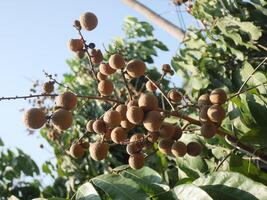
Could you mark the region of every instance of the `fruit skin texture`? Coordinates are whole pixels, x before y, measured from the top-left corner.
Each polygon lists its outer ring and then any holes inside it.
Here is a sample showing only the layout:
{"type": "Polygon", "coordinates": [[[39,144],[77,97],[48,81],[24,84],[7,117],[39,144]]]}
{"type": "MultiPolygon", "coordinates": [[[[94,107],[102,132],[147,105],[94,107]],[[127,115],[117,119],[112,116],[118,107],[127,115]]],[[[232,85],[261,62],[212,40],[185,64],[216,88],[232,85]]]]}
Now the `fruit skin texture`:
{"type": "Polygon", "coordinates": [[[67,110],[71,110],[76,106],[77,102],[77,98],[75,94],[71,92],[67,91],[60,95],[56,98],[56,106],[63,108],[67,110]]]}
{"type": "Polygon", "coordinates": [[[87,12],[83,14],[80,17],[80,23],[82,28],[87,30],[90,31],[91,31],[96,28],[97,24],[98,24],[98,20],[95,14],[90,12],[87,12]]]}
{"type": "Polygon", "coordinates": [[[126,119],[126,120],[121,121],[120,126],[121,124],[121,127],[125,129],[127,131],[128,131],[134,128],[135,126],[136,125],[130,122],[126,119]]]}
{"type": "Polygon", "coordinates": [[[211,122],[209,123],[202,124],[201,129],[201,135],[206,138],[211,138],[215,135],[217,131],[217,127],[211,122]]]}
{"type": "Polygon", "coordinates": [[[223,89],[215,89],[211,92],[210,96],[210,100],[212,104],[216,104],[220,105],[225,103],[227,99],[227,95],[223,89]]]}
{"type": "Polygon", "coordinates": [[[54,90],[54,86],[53,82],[49,81],[50,82],[45,82],[43,85],[43,89],[45,93],[49,94],[53,92],[54,90]]]}
{"type": "Polygon", "coordinates": [[[194,156],[194,157],[199,155],[201,153],[202,149],[202,147],[199,143],[195,142],[191,142],[187,144],[187,153],[192,156],[194,156]]]}
{"type": "Polygon", "coordinates": [[[186,154],[187,150],[187,146],[182,142],[178,141],[174,143],[173,144],[171,148],[171,151],[174,156],[177,157],[182,157],[186,154]]]}
{"type": "Polygon", "coordinates": [[[158,140],[159,136],[159,132],[149,132],[148,135],[147,140],[152,143],[156,142],[158,140]]]}
{"type": "Polygon", "coordinates": [[[144,75],[144,74],[146,70],[146,66],[144,62],[140,60],[135,59],[133,60],[132,60],[128,63],[126,68],[127,72],[131,77],[136,78],[141,76],[144,75]]]}
{"type": "Polygon", "coordinates": [[[157,87],[154,85],[155,84],[150,81],[147,81],[146,83],[146,87],[147,91],[148,91],[152,92],[157,90],[157,87]]]}
{"type": "Polygon", "coordinates": [[[97,119],[99,120],[95,120],[95,122],[94,122],[92,127],[94,131],[95,132],[99,134],[104,134],[106,132],[107,128],[105,122],[101,119],[97,119]]]}
{"type": "Polygon", "coordinates": [[[132,99],[134,100],[130,100],[127,104],[127,107],[136,106],[138,106],[138,101],[136,99],[132,99]]]}
{"type": "Polygon", "coordinates": [[[132,169],[141,169],[144,165],[144,163],[145,159],[144,154],[140,153],[136,153],[138,154],[134,154],[130,156],[128,161],[129,165],[132,169]]]}
{"type": "Polygon", "coordinates": [[[207,114],[209,118],[212,122],[219,123],[221,123],[223,119],[224,119],[226,114],[224,109],[219,105],[215,105],[217,104],[213,105],[208,109],[207,114]]]}
{"type": "Polygon", "coordinates": [[[160,129],[160,137],[165,138],[172,138],[174,134],[175,128],[173,125],[167,122],[163,122],[160,129]]]}
{"type": "Polygon", "coordinates": [[[104,115],[103,119],[106,124],[107,125],[111,128],[113,128],[119,126],[121,121],[121,116],[119,112],[115,110],[110,110],[108,111],[104,114],[104,115]]]}
{"type": "Polygon", "coordinates": [[[62,130],[60,131],[66,130],[70,127],[71,127],[73,119],[72,113],[64,109],[59,109],[55,111],[52,115],[51,120],[54,126],[57,130],[62,130]]]}
{"type": "Polygon", "coordinates": [[[69,49],[74,52],[77,52],[82,50],[84,46],[83,41],[80,39],[70,39],[68,43],[69,49]]]}
{"type": "Polygon", "coordinates": [[[109,148],[109,145],[107,143],[103,142],[104,143],[96,142],[95,143],[91,143],[89,149],[90,154],[92,159],[96,161],[99,161],[105,159],[107,156],[109,148]]]}
{"type": "Polygon", "coordinates": [[[86,125],[86,128],[88,132],[94,132],[93,127],[93,123],[96,121],[94,120],[89,120],[86,125]]]}
{"type": "Polygon", "coordinates": [[[182,130],[179,126],[175,125],[177,126],[174,126],[174,133],[172,137],[173,140],[177,140],[181,138],[182,134],[182,130]]]}
{"type": "Polygon", "coordinates": [[[98,85],[98,91],[102,94],[100,95],[107,96],[111,95],[114,89],[113,83],[109,80],[103,80],[99,82],[98,85]]]}
{"type": "Polygon", "coordinates": [[[101,81],[102,80],[106,80],[107,78],[108,77],[100,72],[98,72],[97,75],[97,79],[101,81]]]}
{"type": "Polygon", "coordinates": [[[117,127],[113,129],[111,133],[111,139],[114,143],[118,144],[122,142],[127,139],[127,135],[126,131],[122,128],[121,127],[117,127]]]}
{"type": "Polygon", "coordinates": [[[209,94],[201,94],[203,95],[199,96],[198,101],[198,105],[200,108],[204,106],[208,106],[211,105],[210,98],[209,99],[209,94]]]}
{"type": "Polygon", "coordinates": [[[79,158],[83,157],[84,153],[84,148],[82,147],[83,146],[77,143],[73,143],[75,144],[72,144],[70,148],[70,152],[71,156],[75,158],[79,158]]]}
{"type": "Polygon", "coordinates": [[[111,68],[109,64],[107,63],[101,63],[99,66],[99,71],[103,74],[107,76],[115,73],[116,71],[116,69],[111,68]]]}
{"type": "Polygon", "coordinates": [[[126,118],[127,116],[128,121],[134,124],[141,124],[139,123],[143,122],[144,117],[144,113],[142,109],[136,106],[133,106],[129,107],[126,113],[126,118]]]}
{"type": "Polygon", "coordinates": [[[144,126],[148,131],[153,132],[159,131],[160,128],[162,123],[162,117],[159,111],[150,111],[146,114],[143,124],[144,126]]]}
{"type": "Polygon", "coordinates": [[[144,110],[144,111],[148,111],[155,110],[158,108],[158,101],[157,97],[150,93],[142,93],[139,98],[138,102],[138,106],[144,110]]]}
{"type": "Polygon", "coordinates": [[[171,149],[174,141],[170,139],[161,139],[158,144],[159,151],[163,153],[164,154],[169,154],[171,153],[171,149]]]}
{"type": "Polygon", "coordinates": [[[199,116],[199,120],[202,124],[206,123],[210,123],[211,121],[207,113],[210,106],[207,106],[205,105],[201,107],[200,110],[199,116]]]}
{"type": "Polygon", "coordinates": [[[142,149],[143,145],[141,145],[138,143],[131,143],[127,145],[126,150],[129,155],[133,155],[139,153],[142,149]]]}
{"type": "Polygon", "coordinates": [[[103,60],[103,55],[100,49],[92,49],[90,53],[92,63],[96,65],[96,64],[100,64],[103,60]]]}
{"type": "Polygon", "coordinates": [[[167,95],[167,96],[171,101],[176,103],[181,101],[182,99],[182,95],[175,89],[173,89],[169,91],[167,95]]]}
{"type": "Polygon", "coordinates": [[[121,119],[122,121],[128,119],[126,118],[127,106],[122,104],[120,105],[118,105],[115,110],[119,112],[121,117],[121,119]]]}
{"type": "Polygon", "coordinates": [[[109,64],[111,68],[116,69],[120,69],[124,68],[125,64],[125,62],[123,56],[119,54],[114,54],[110,56],[109,60],[109,64]]]}
{"type": "Polygon", "coordinates": [[[25,112],[23,117],[23,121],[26,126],[27,127],[31,129],[38,129],[42,127],[46,122],[46,118],[45,114],[42,109],[38,108],[31,108],[25,112]]]}

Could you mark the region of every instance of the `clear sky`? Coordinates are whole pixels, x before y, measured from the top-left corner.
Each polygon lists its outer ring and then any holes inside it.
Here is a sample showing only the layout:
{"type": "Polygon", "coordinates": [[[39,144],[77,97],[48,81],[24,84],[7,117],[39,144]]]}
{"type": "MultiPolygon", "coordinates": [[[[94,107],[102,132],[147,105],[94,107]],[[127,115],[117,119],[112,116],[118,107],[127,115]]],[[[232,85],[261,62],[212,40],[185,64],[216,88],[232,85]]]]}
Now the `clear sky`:
{"type": "MultiPolygon", "coordinates": [[[[69,39],[78,37],[76,32],[72,26],[73,21],[79,17],[81,13],[88,11],[94,12],[98,17],[99,23],[97,28],[93,31],[85,34],[88,39],[95,42],[98,47],[102,47],[102,43],[107,44],[115,37],[123,34],[121,28],[125,17],[129,15],[137,17],[142,20],[147,20],[130,8],[123,4],[121,0],[45,0],[41,1],[31,0],[2,0],[0,3],[0,96],[8,96],[29,94],[29,90],[34,80],[38,79],[42,80],[46,80],[42,72],[43,69],[50,73],[56,73],[61,75],[69,70],[65,60],[74,56],[67,48],[66,44],[69,39]]],[[[51,151],[48,144],[36,133],[29,137],[22,122],[22,113],[18,112],[22,108],[29,108],[30,106],[25,100],[16,100],[14,101],[4,101],[0,102],[0,135],[7,147],[15,148],[16,147],[20,148],[30,155],[39,165],[52,156],[51,151]],[[44,145],[45,149],[39,149],[40,143],[44,145]]],[[[161,51],[156,61],[157,66],[164,63],[169,63],[171,58],[175,54],[180,42],[173,38],[167,33],[155,26],[155,34],[158,39],[162,41],[169,47],[170,52],[165,53],[161,51]]],[[[141,1],[179,26],[179,21],[175,9],[170,0],[143,0],[141,1]]],[[[194,23],[185,12],[182,12],[186,23],[194,23]]]]}

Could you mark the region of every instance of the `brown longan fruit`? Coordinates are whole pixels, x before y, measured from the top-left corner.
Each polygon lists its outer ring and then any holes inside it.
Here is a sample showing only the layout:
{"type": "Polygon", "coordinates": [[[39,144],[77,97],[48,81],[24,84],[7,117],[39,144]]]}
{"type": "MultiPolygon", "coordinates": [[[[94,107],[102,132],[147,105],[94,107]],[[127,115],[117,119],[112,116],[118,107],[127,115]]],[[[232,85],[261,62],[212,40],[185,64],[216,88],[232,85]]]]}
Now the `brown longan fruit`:
{"type": "Polygon", "coordinates": [[[98,72],[97,75],[97,79],[101,81],[102,80],[106,80],[107,78],[108,77],[100,72],[98,72]]]}
{"type": "Polygon", "coordinates": [[[182,142],[178,141],[174,143],[173,144],[171,148],[171,151],[174,156],[177,157],[183,157],[187,152],[187,146],[182,142]]]}
{"type": "Polygon", "coordinates": [[[144,110],[144,111],[148,111],[155,110],[158,108],[158,100],[156,96],[150,93],[142,93],[139,98],[138,102],[138,106],[144,110]]]}
{"type": "Polygon", "coordinates": [[[152,92],[157,90],[157,88],[154,84],[153,82],[149,81],[147,81],[146,84],[146,90],[152,92]]]}
{"type": "Polygon", "coordinates": [[[120,113],[121,119],[122,120],[126,120],[127,118],[126,119],[127,106],[122,104],[121,104],[117,106],[115,110],[120,113]]]}
{"type": "Polygon", "coordinates": [[[129,165],[132,169],[141,169],[144,165],[144,163],[145,159],[144,154],[140,153],[136,153],[138,154],[134,154],[130,156],[128,161],[129,165]]]}
{"type": "Polygon", "coordinates": [[[130,106],[132,107],[128,107],[126,114],[126,116],[129,122],[133,123],[134,124],[141,124],[139,123],[143,122],[144,118],[144,113],[142,109],[136,106],[130,106]]]}
{"type": "Polygon", "coordinates": [[[202,148],[201,144],[200,144],[196,142],[191,142],[187,144],[187,152],[190,156],[194,156],[194,157],[199,155],[201,153],[202,149],[202,148]]]}
{"type": "Polygon", "coordinates": [[[135,99],[133,99],[129,101],[128,100],[127,107],[135,106],[138,106],[138,101],[135,99]]]}
{"type": "Polygon", "coordinates": [[[89,132],[94,132],[93,127],[93,123],[96,121],[94,120],[89,120],[86,125],[86,130],[89,132]]]}
{"type": "Polygon", "coordinates": [[[170,73],[172,69],[171,68],[169,64],[163,64],[162,67],[162,71],[165,73],[170,73]]]}
{"type": "Polygon", "coordinates": [[[154,132],[159,131],[160,128],[162,123],[162,117],[159,111],[150,111],[146,114],[143,124],[146,129],[147,130],[151,132],[154,132]]]}
{"type": "Polygon", "coordinates": [[[126,119],[126,120],[121,121],[120,126],[121,124],[121,127],[125,129],[127,131],[128,131],[134,128],[135,126],[136,125],[130,122],[126,119]]]}
{"type": "Polygon", "coordinates": [[[143,146],[138,143],[131,143],[127,145],[126,150],[129,155],[133,155],[139,153],[142,149],[143,146]]]}
{"type": "Polygon", "coordinates": [[[91,60],[94,65],[96,65],[100,64],[103,60],[103,55],[100,49],[92,49],[90,53],[91,60]]]}
{"type": "Polygon", "coordinates": [[[84,149],[79,143],[75,143],[73,144],[72,144],[70,148],[70,152],[71,156],[75,158],[79,158],[83,157],[84,153],[84,149]]]}
{"type": "Polygon", "coordinates": [[[147,138],[148,141],[152,143],[156,142],[158,140],[159,136],[159,132],[149,132],[147,138]]]}
{"type": "Polygon", "coordinates": [[[50,81],[49,82],[45,82],[43,85],[43,91],[48,94],[52,93],[54,90],[54,83],[50,81]]]}
{"type": "Polygon", "coordinates": [[[112,55],[111,55],[109,59],[109,63],[110,67],[117,70],[117,69],[121,69],[124,68],[125,64],[125,61],[122,55],[118,54],[114,54],[112,55]]]}
{"type": "Polygon", "coordinates": [[[56,110],[52,115],[51,118],[51,120],[53,124],[56,129],[61,131],[66,130],[70,127],[71,127],[73,119],[72,113],[67,110],[61,108],[61,109],[56,110]]]}
{"type": "Polygon", "coordinates": [[[160,137],[163,138],[172,138],[174,134],[175,128],[173,125],[167,122],[163,122],[160,129],[159,134],[160,132],[160,137]]]}
{"type": "Polygon", "coordinates": [[[203,95],[199,96],[198,101],[197,103],[200,108],[204,106],[208,106],[211,105],[209,94],[201,94],[203,95]]]}
{"type": "Polygon", "coordinates": [[[98,24],[98,20],[95,14],[90,12],[87,12],[85,13],[80,16],[80,21],[79,19],[82,28],[86,30],[91,31],[96,28],[97,24],[98,24]]]}
{"type": "Polygon", "coordinates": [[[38,129],[42,127],[46,122],[46,116],[42,109],[38,108],[32,108],[28,110],[24,113],[23,120],[25,125],[30,129],[38,129]]]}
{"type": "Polygon", "coordinates": [[[109,80],[103,80],[99,82],[98,85],[98,91],[99,91],[101,95],[106,96],[107,96],[111,95],[114,89],[113,83],[109,80]]]}
{"type": "Polygon", "coordinates": [[[220,104],[218,105],[224,104],[227,100],[227,96],[226,92],[222,89],[218,88],[219,89],[214,89],[211,93],[209,97],[210,97],[210,100],[212,104],[220,104]]]}
{"type": "Polygon", "coordinates": [[[127,73],[131,76],[131,77],[136,78],[141,76],[144,75],[144,74],[146,70],[146,66],[144,62],[140,60],[136,59],[129,61],[126,68],[127,73]]]}
{"type": "Polygon", "coordinates": [[[202,123],[207,123],[211,122],[210,118],[209,118],[207,113],[210,106],[205,106],[207,105],[203,106],[200,108],[199,119],[199,121],[202,123]]]}
{"type": "Polygon", "coordinates": [[[224,119],[226,115],[225,110],[219,105],[215,104],[213,105],[208,109],[207,114],[209,118],[212,122],[219,123],[221,123],[223,119],[224,119]]]}
{"type": "Polygon", "coordinates": [[[76,52],[83,50],[84,45],[82,40],[80,39],[70,39],[68,42],[68,46],[71,51],[76,52]]]}
{"type": "Polygon", "coordinates": [[[83,141],[83,143],[82,141],[80,145],[84,148],[82,149],[88,149],[90,145],[89,142],[85,141],[83,141]]]}
{"type": "Polygon", "coordinates": [[[201,135],[206,138],[211,138],[215,135],[217,131],[217,127],[211,122],[210,123],[206,123],[202,124],[201,129],[201,135]]]}
{"type": "Polygon", "coordinates": [[[71,110],[76,106],[77,102],[77,98],[75,94],[71,92],[68,91],[56,97],[56,106],[62,108],[66,109],[67,110],[71,110]]]}
{"type": "Polygon", "coordinates": [[[60,135],[58,132],[59,131],[54,130],[50,130],[47,135],[48,139],[50,139],[52,141],[58,140],[60,135]]]}
{"type": "Polygon", "coordinates": [[[159,151],[163,153],[164,154],[169,154],[171,153],[171,149],[174,141],[171,139],[161,139],[158,144],[159,151]]]}
{"type": "Polygon", "coordinates": [[[178,90],[176,89],[172,89],[168,92],[167,96],[172,102],[176,103],[181,101],[182,100],[182,96],[178,90]]]}
{"type": "Polygon", "coordinates": [[[121,116],[119,112],[115,110],[110,110],[108,111],[104,114],[104,115],[103,119],[106,124],[107,125],[111,128],[113,128],[119,126],[121,121],[121,116]]]}
{"type": "Polygon", "coordinates": [[[174,125],[174,133],[172,137],[173,140],[177,140],[181,138],[182,134],[182,130],[181,127],[180,127],[176,125],[175,127],[174,125]]]}
{"type": "Polygon", "coordinates": [[[92,129],[93,127],[94,132],[99,133],[97,134],[102,134],[106,132],[107,128],[105,123],[102,119],[98,119],[94,121],[93,124],[92,129]]]}
{"type": "Polygon", "coordinates": [[[120,127],[117,127],[113,129],[111,133],[111,139],[114,143],[118,144],[126,140],[127,138],[127,133],[124,129],[120,127]]]}
{"type": "Polygon", "coordinates": [[[92,159],[96,161],[98,161],[102,160],[106,158],[108,154],[109,147],[108,143],[102,142],[104,143],[100,142],[94,142],[96,143],[91,143],[89,149],[90,154],[92,159]]]}
{"type": "Polygon", "coordinates": [[[116,69],[111,68],[109,64],[107,63],[101,63],[99,66],[99,71],[103,74],[107,76],[115,73],[116,71],[116,69]]]}

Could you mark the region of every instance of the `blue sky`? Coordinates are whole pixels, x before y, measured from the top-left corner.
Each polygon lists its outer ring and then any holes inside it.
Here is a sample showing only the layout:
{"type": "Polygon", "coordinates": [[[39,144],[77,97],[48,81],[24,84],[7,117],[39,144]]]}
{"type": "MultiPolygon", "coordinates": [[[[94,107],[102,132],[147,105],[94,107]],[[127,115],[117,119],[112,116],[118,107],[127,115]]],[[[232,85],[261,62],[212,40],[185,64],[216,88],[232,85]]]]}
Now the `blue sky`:
{"type": "MultiPolygon", "coordinates": [[[[76,32],[72,26],[73,21],[79,17],[81,13],[88,11],[94,12],[98,17],[99,22],[98,26],[94,31],[85,33],[88,40],[94,41],[98,47],[102,47],[102,44],[108,44],[115,36],[119,36],[123,34],[121,28],[125,17],[129,15],[137,17],[142,20],[147,20],[130,8],[124,5],[121,0],[68,0],[48,0],[44,1],[28,0],[23,1],[19,0],[1,0],[0,6],[0,96],[8,96],[29,94],[29,90],[34,80],[39,79],[44,81],[46,80],[42,72],[43,69],[50,73],[56,73],[61,75],[69,70],[65,60],[74,56],[68,49],[66,44],[69,39],[78,37],[76,32]]],[[[37,133],[29,137],[22,122],[22,113],[18,112],[22,108],[29,108],[30,106],[27,101],[21,100],[5,101],[0,102],[0,119],[1,123],[0,130],[0,135],[7,147],[13,148],[17,147],[22,149],[31,156],[39,165],[52,155],[48,145],[37,133]],[[44,144],[45,149],[39,149],[39,144],[44,144]]],[[[175,54],[180,42],[173,38],[167,33],[155,26],[155,36],[169,47],[170,52],[165,53],[160,51],[159,58],[155,58],[157,67],[164,63],[169,63],[171,58],[175,54]]],[[[172,21],[174,24],[180,25],[174,7],[169,0],[142,0],[142,2],[172,21]]],[[[183,12],[186,23],[195,23],[183,12]]]]}

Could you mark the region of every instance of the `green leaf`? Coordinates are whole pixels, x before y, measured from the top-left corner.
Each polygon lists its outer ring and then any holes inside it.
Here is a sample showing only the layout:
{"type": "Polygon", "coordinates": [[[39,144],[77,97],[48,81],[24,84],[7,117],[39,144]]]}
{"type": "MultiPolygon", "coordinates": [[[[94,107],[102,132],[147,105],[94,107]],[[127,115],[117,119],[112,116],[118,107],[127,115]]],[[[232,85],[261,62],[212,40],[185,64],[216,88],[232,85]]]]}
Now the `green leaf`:
{"type": "Polygon", "coordinates": [[[0,138],[0,146],[4,146],[3,140],[0,138]]]}
{"type": "Polygon", "coordinates": [[[101,199],[98,193],[95,189],[91,183],[88,182],[84,184],[78,188],[76,195],[76,200],[101,200],[101,199]]]}
{"type": "Polygon", "coordinates": [[[174,188],[173,189],[173,193],[175,197],[179,199],[190,200],[212,200],[208,193],[207,193],[199,187],[192,184],[182,184],[184,185],[179,185],[174,188]]]}

